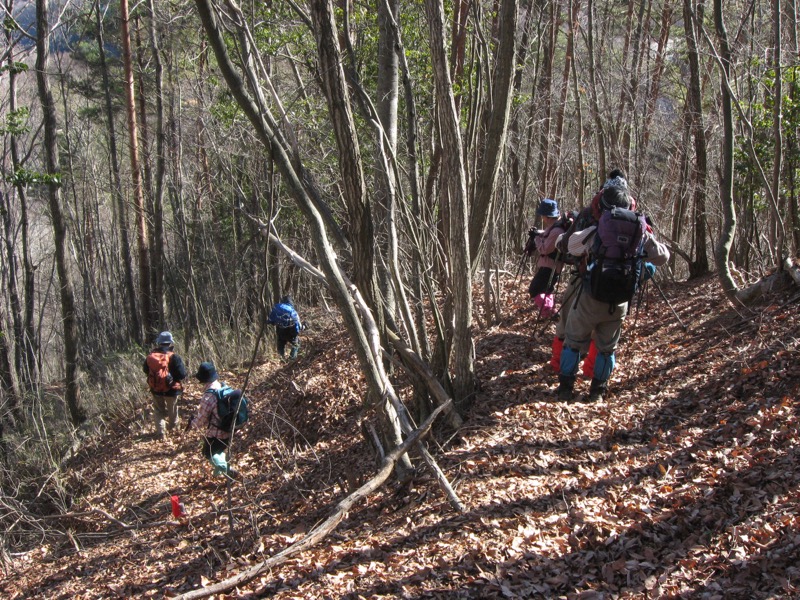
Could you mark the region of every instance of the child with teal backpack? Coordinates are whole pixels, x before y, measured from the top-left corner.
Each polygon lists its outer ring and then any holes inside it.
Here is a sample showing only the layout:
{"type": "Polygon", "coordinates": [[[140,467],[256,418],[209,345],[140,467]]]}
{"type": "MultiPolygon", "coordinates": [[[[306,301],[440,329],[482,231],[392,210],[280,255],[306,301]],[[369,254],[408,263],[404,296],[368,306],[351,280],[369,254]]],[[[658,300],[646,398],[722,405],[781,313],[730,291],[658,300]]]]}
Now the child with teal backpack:
{"type": "Polygon", "coordinates": [[[202,453],[213,465],[215,474],[221,474],[235,480],[239,474],[229,466],[227,454],[232,432],[234,418],[237,426],[247,419],[247,404],[245,399],[241,397],[241,390],[234,390],[220,382],[213,362],[201,362],[195,376],[197,380],[205,385],[197,412],[188,425],[197,429],[205,430],[203,441],[202,453]],[[228,412],[234,415],[220,415],[221,398],[230,403],[228,412]]]}

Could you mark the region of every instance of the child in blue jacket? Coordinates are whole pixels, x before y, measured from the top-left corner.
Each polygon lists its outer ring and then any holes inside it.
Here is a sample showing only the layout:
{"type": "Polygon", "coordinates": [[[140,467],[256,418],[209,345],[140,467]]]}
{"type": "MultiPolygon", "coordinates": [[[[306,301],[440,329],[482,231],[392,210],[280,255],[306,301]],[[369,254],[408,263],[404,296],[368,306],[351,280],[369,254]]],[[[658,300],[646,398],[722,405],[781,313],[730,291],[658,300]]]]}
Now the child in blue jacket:
{"type": "Polygon", "coordinates": [[[300,346],[299,333],[303,328],[299,316],[294,307],[291,296],[287,295],[281,298],[278,304],[273,307],[268,318],[267,323],[276,326],[277,347],[278,354],[283,358],[285,357],[285,348],[287,343],[291,345],[290,358],[292,359],[296,358],[300,346]]]}

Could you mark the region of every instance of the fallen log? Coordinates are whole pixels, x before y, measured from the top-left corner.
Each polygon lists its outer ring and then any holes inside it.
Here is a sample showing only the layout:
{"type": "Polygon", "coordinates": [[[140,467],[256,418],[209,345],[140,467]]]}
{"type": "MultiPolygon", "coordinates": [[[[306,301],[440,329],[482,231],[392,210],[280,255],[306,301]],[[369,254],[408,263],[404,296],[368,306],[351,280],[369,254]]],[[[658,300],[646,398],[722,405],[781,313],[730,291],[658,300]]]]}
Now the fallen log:
{"type": "Polygon", "coordinates": [[[765,294],[788,289],[794,282],[794,285],[800,285],[800,271],[796,265],[788,258],[784,260],[782,269],[762,278],[753,284],[736,292],[736,297],[744,306],[750,306],[765,294]]]}

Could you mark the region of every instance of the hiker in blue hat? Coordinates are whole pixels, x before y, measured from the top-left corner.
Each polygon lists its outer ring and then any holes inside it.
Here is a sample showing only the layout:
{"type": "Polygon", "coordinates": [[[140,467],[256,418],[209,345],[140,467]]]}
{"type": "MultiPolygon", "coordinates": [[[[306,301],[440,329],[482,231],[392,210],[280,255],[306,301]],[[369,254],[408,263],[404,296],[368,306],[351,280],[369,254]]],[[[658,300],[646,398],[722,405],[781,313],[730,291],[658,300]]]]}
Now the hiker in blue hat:
{"type": "Polygon", "coordinates": [[[531,298],[540,309],[542,317],[549,318],[554,312],[554,297],[553,293],[563,265],[560,260],[556,245],[559,236],[564,233],[564,228],[559,221],[560,213],[556,200],[546,198],[540,201],[535,214],[541,218],[543,229],[535,230],[534,244],[539,256],[537,263],[537,271],[532,280],[529,287],[529,293],[531,298]]]}
{"type": "Polygon", "coordinates": [[[154,347],[144,360],[143,369],[148,376],[148,385],[152,395],[152,402],[156,437],[162,441],[165,436],[165,420],[167,431],[173,431],[176,427],[178,420],[178,409],[177,400],[183,390],[181,382],[187,374],[182,358],[174,352],[174,340],[172,334],[168,331],[164,331],[157,336],[154,347]]]}

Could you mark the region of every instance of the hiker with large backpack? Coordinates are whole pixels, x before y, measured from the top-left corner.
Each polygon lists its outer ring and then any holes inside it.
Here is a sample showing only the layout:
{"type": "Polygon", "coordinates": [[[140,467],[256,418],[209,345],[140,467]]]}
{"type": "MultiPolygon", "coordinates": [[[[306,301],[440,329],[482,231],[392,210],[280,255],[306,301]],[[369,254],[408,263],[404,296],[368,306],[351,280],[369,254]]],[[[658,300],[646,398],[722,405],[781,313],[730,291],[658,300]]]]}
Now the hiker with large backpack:
{"type": "Polygon", "coordinates": [[[187,373],[182,358],[174,352],[174,340],[172,334],[168,331],[164,331],[157,336],[154,347],[144,360],[143,369],[148,377],[148,386],[151,392],[154,417],[155,435],[159,440],[163,440],[165,436],[165,420],[167,431],[172,431],[176,428],[178,421],[178,399],[183,390],[182,382],[186,377],[187,373]]]}
{"type": "Polygon", "coordinates": [[[556,201],[546,198],[541,200],[535,214],[542,218],[543,230],[531,229],[533,233],[533,245],[539,256],[537,263],[537,270],[529,286],[529,294],[534,303],[539,309],[541,318],[549,318],[554,312],[554,291],[560,275],[562,264],[556,243],[560,235],[564,233],[566,228],[556,201]]]}
{"type": "Polygon", "coordinates": [[[670,256],[668,249],[654,238],[646,223],[645,216],[630,209],[632,202],[626,186],[609,185],[604,188],[599,203],[601,211],[596,224],[574,232],[568,239],[568,252],[573,256],[582,258],[585,266],[576,298],[567,318],[565,339],[560,359],[558,396],[560,400],[572,400],[575,380],[581,356],[587,350],[593,335],[597,350],[588,400],[593,401],[601,400],[607,389],[608,380],[615,366],[615,351],[629,304],[644,277],[653,275],[649,268],[665,264],[670,256]],[[645,258],[651,266],[645,268],[645,258]]]}
{"type": "MultiPolygon", "coordinates": [[[[580,257],[576,257],[569,254],[568,245],[569,240],[573,233],[583,230],[597,223],[601,215],[602,210],[600,203],[604,190],[608,187],[620,187],[627,190],[627,176],[623,170],[616,168],[609,171],[606,180],[587,206],[580,210],[572,219],[564,234],[557,240],[557,248],[564,264],[569,266],[570,273],[561,306],[558,312],[559,317],[556,327],[549,364],[553,371],[558,373],[560,369],[560,359],[566,333],[566,324],[569,313],[578,297],[582,284],[582,270],[584,266],[580,257]]],[[[590,343],[588,354],[583,363],[583,374],[588,377],[592,377],[594,361],[597,353],[594,339],[590,343]]],[[[635,199],[630,196],[631,210],[635,210],[635,199]]]]}
{"type": "Polygon", "coordinates": [[[229,466],[228,452],[232,435],[248,418],[248,403],[240,390],[235,390],[220,381],[213,362],[201,362],[194,377],[201,383],[205,385],[196,414],[190,421],[186,429],[193,427],[204,431],[202,454],[214,466],[214,473],[224,475],[235,480],[239,474],[229,466]]]}
{"type": "Polygon", "coordinates": [[[285,358],[285,348],[288,343],[291,346],[290,359],[296,359],[300,347],[299,334],[303,327],[298,314],[294,306],[291,296],[287,295],[282,297],[278,303],[272,309],[268,317],[267,324],[276,325],[277,351],[281,358],[285,358]]]}

